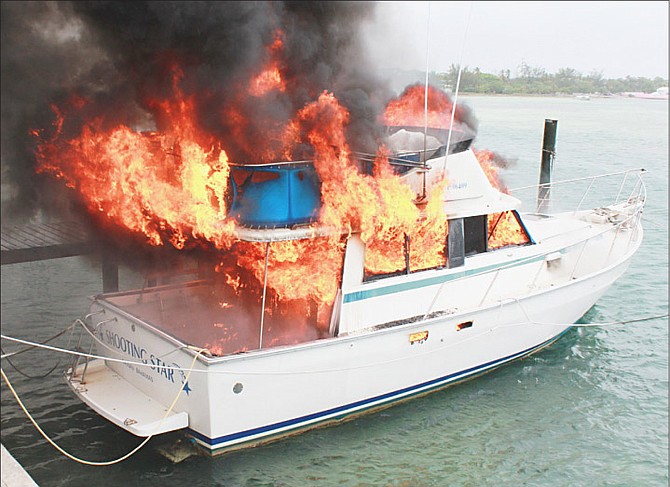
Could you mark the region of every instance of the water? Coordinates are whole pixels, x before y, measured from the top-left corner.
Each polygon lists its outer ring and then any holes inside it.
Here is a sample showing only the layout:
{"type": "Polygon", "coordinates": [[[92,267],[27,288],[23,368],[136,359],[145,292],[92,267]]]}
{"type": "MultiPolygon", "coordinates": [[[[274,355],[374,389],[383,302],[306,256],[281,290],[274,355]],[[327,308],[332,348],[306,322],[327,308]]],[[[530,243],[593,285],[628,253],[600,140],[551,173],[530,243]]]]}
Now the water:
{"type": "MultiPolygon", "coordinates": [[[[87,467],[66,459],[45,442],[26,419],[3,384],[2,389],[2,441],[41,486],[327,486],[668,486],[668,320],[660,319],[625,326],[574,329],[547,350],[471,381],[338,426],[317,430],[267,446],[214,458],[194,457],[175,465],[157,453],[157,446],[178,439],[177,435],[154,439],[133,458],[112,467],[87,467]]],[[[480,121],[477,148],[493,150],[517,161],[505,174],[510,187],[537,183],[544,118],[557,118],[558,129],[555,179],[572,178],[635,167],[647,168],[648,205],[645,214],[645,239],[628,272],[587,314],[584,321],[605,322],[665,314],[668,307],[668,104],[660,101],[625,99],[593,99],[587,102],[569,98],[464,97],[480,121]]],[[[85,312],[89,296],[101,288],[100,263],[83,257],[2,267],[2,334],[44,340],[85,312]]],[[[99,417],[71,395],[59,372],[39,380],[24,379],[3,360],[3,367],[39,424],[66,450],[88,460],[109,460],[123,455],[140,441],[99,417]]],[[[52,352],[30,352],[16,357],[14,363],[31,375],[46,373],[59,359],[52,352]]],[[[128,269],[121,269],[121,288],[135,287],[139,278],[128,269]]]]}

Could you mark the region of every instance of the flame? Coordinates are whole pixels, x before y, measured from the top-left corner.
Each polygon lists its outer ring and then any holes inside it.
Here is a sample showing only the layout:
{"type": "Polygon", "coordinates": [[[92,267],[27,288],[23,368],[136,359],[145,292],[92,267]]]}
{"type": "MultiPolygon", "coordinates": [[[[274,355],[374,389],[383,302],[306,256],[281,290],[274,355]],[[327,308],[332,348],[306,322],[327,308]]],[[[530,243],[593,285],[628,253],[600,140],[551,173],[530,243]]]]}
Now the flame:
{"type": "MultiPolygon", "coordinates": [[[[224,289],[213,305],[224,315],[211,325],[212,339],[205,345],[218,355],[256,348],[260,336],[255,325],[263,314],[269,344],[288,344],[324,336],[340,283],[346,236],[356,232],[366,244],[365,269],[367,274],[386,274],[405,270],[408,259],[410,272],[446,265],[447,222],[441,197],[447,181],[438,181],[428,190],[431,197],[417,205],[414,192],[391,170],[386,149],[382,146],[375,157],[373,175],[362,173],[358,162],[346,139],[349,114],[332,93],[325,91],[286,120],[261,120],[253,126],[264,128],[260,138],[247,136],[250,123],[244,108],[251,95],[260,106],[264,97],[279,96],[287,90],[282,69],[283,38],[280,31],[268,49],[268,60],[226,107],[212,107],[217,115],[225,118],[239,147],[260,161],[289,160],[305,146],[311,147],[315,169],[321,182],[321,207],[317,224],[331,230],[328,235],[310,239],[262,243],[236,241],[234,220],[228,214],[230,168],[227,149],[199,123],[195,94],[188,94],[181,88],[184,73],[177,63],[170,64],[172,92],[146,101],[159,131],[141,133],[124,124],[109,125],[102,117],[85,120],[74,136],[64,129],[70,120],[80,118],[90,103],[82,98],[73,98],[69,104],[54,107],[55,121],[51,137],[38,129],[34,134],[40,141],[37,151],[37,170],[63,180],[101,220],[143,234],[151,245],[171,245],[179,249],[203,245],[220,250],[217,270],[224,289]],[[264,310],[260,309],[264,292],[266,297],[264,310]]],[[[382,119],[387,125],[424,126],[424,86],[413,86],[389,103],[382,119]]],[[[448,128],[452,105],[446,94],[429,86],[428,127],[448,128]]],[[[492,249],[520,237],[503,233],[517,221],[508,215],[489,228],[492,235],[489,244],[492,249]]],[[[483,165],[488,159],[483,151],[477,157],[483,165]]]]}
{"type": "Polygon", "coordinates": [[[255,97],[261,97],[275,90],[284,93],[286,88],[281,71],[279,57],[281,56],[283,48],[283,33],[279,29],[275,34],[275,38],[273,42],[267,49],[270,60],[264,69],[254,78],[250,82],[249,94],[255,97]]]}
{"type": "Polygon", "coordinates": [[[493,151],[487,150],[482,150],[480,151],[474,151],[479,163],[491,185],[498,190],[506,194],[509,194],[508,188],[502,179],[499,173],[499,169],[494,164],[498,156],[493,151]]]}
{"type": "Polygon", "coordinates": [[[65,112],[56,109],[55,136],[41,142],[37,150],[37,172],[53,173],[69,187],[77,190],[92,213],[102,214],[105,219],[132,230],[144,233],[152,245],[162,245],[169,241],[177,248],[184,248],[189,237],[202,238],[222,247],[231,240],[234,228],[232,222],[224,222],[227,209],[225,203],[229,170],[226,152],[217,146],[205,148],[196,139],[205,140],[198,136],[193,123],[192,104],[179,95],[172,104],[166,100],[154,102],[162,117],[173,119],[172,130],[165,133],[139,133],[126,126],[120,125],[106,131],[102,120],[96,119],[84,124],[78,137],[71,139],[61,138],[65,112]]]}
{"type": "Polygon", "coordinates": [[[488,227],[488,248],[491,250],[511,245],[521,245],[529,242],[528,236],[523,230],[513,212],[509,211],[506,212],[493,214],[489,216],[488,227]]]}
{"type": "Polygon", "coordinates": [[[376,274],[395,272],[405,267],[404,252],[404,235],[409,235],[412,240],[413,257],[424,254],[433,256],[425,259],[435,259],[436,252],[428,234],[433,231],[439,232],[445,229],[444,237],[437,240],[443,242],[446,237],[446,223],[440,199],[431,206],[428,218],[418,225],[422,212],[413,201],[415,196],[411,189],[395,176],[389,164],[387,155],[382,147],[376,158],[374,177],[359,174],[351,159],[351,151],[346,142],[345,129],[349,114],[339,104],[332,94],[323,93],[317,102],[306,107],[300,113],[302,123],[316,123],[306,130],[307,137],[315,150],[315,166],[322,180],[322,194],[323,204],[320,220],[324,225],[348,232],[360,232],[361,238],[366,244],[365,264],[367,273],[376,274]],[[435,225],[440,213],[445,225],[441,228],[435,225]]]}
{"type": "Polygon", "coordinates": [[[283,83],[282,77],[278,67],[275,65],[269,67],[252,80],[249,92],[252,96],[261,97],[273,90],[277,90],[282,92],[286,89],[283,83]]]}
{"type": "MultiPolygon", "coordinates": [[[[79,137],[63,140],[59,129],[51,140],[43,141],[38,151],[39,172],[52,172],[82,194],[90,210],[121,226],[144,233],[152,245],[170,244],[181,249],[205,239],[219,249],[230,249],[233,242],[234,221],[227,217],[226,197],[229,168],[226,151],[217,144],[205,149],[202,144],[210,138],[198,130],[193,101],[179,89],[180,70],[173,72],[173,99],[151,101],[167,131],[160,133],[140,134],[123,125],[105,132],[99,119],[86,123],[79,137]]],[[[331,93],[323,92],[316,101],[306,105],[281,130],[280,138],[283,152],[289,154],[296,145],[308,143],[314,150],[314,164],[322,183],[322,207],[318,223],[334,230],[328,238],[272,243],[268,265],[268,285],[280,300],[315,300],[321,308],[331,304],[337,291],[344,248],[340,235],[358,232],[367,245],[366,264],[372,273],[391,272],[404,267],[402,247],[405,234],[411,239],[410,259],[416,268],[424,268],[444,259],[443,248],[446,224],[439,199],[426,212],[413,203],[414,193],[393,173],[383,147],[376,158],[374,176],[360,173],[345,136],[350,114],[331,93]],[[311,275],[309,282],[304,281],[304,275],[311,275]]],[[[234,248],[236,269],[246,269],[258,285],[264,278],[265,246],[260,244],[238,242],[234,248]]],[[[239,292],[248,285],[235,269],[219,266],[231,287],[239,292]]],[[[61,128],[65,114],[58,111],[56,125],[61,128]]]]}
{"type": "MultiPolygon", "coordinates": [[[[521,245],[529,242],[528,236],[523,230],[513,213],[509,212],[499,213],[489,215],[488,226],[488,248],[492,250],[512,245],[521,245]]],[[[496,165],[499,156],[491,150],[482,150],[480,151],[474,151],[479,163],[491,185],[499,191],[509,195],[508,188],[502,179],[499,169],[496,165]]]]}
{"type": "MultiPolygon", "coordinates": [[[[382,117],[383,123],[390,126],[409,126],[448,129],[450,128],[453,105],[447,94],[428,84],[427,110],[426,111],[426,93],[425,86],[417,84],[406,88],[399,98],[389,102],[382,117]]],[[[456,121],[460,119],[460,110],[457,110],[455,116],[456,121]]]]}

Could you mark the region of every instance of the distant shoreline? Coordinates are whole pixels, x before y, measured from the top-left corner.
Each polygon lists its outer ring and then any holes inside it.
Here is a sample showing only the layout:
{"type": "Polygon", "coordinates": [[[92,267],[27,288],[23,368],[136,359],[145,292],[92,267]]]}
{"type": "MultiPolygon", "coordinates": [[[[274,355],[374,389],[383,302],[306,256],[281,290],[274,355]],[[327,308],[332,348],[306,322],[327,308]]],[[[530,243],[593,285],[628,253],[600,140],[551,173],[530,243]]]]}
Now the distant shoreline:
{"type": "MultiPolygon", "coordinates": [[[[460,92],[458,96],[477,97],[512,97],[535,98],[549,97],[550,98],[575,98],[580,94],[527,94],[521,93],[517,94],[509,93],[488,93],[466,92],[460,92]]],[[[607,95],[585,94],[594,99],[632,99],[649,100],[668,101],[668,98],[656,98],[636,96],[630,96],[618,94],[607,95]]]]}

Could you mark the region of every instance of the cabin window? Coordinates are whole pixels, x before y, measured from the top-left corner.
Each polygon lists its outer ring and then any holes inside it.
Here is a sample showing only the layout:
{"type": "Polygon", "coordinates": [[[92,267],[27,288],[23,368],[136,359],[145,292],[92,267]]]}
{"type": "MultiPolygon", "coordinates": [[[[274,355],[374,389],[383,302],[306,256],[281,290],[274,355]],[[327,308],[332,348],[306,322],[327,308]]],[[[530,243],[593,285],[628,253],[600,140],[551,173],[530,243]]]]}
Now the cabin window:
{"type": "Polygon", "coordinates": [[[449,231],[447,239],[448,259],[449,268],[459,267],[464,265],[465,252],[464,241],[464,226],[462,217],[461,218],[449,220],[448,225],[449,231]]]}
{"type": "Polygon", "coordinates": [[[486,252],[487,250],[487,219],[486,215],[480,215],[478,216],[469,217],[464,219],[464,252],[466,256],[486,252]]]}
{"type": "Polygon", "coordinates": [[[449,220],[449,236],[448,245],[449,267],[458,267],[464,264],[464,257],[478,254],[497,249],[515,245],[525,245],[533,242],[516,211],[512,210],[498,213],[449,220]]]}
{"type": "Polygon", "coordinates": [[[416,231],[409,235],[403,234],[394,238],[381,241],[373,239],[366,244],[365,265],[364,281],[372,280],[438,268],[446,267],[446,221],[437,226],[425,225],[418,225],[416,231]]]}
{"type": "Polygon", "coordinates": [[[373,238],[366,243],[364,263],[364,281],[372,280],[399,275],[407,273],[406,246],[404,235],[385,239],[383,238],[373,238]]]}
{"type": "Polygon", "coordinates": [[[516,211],[506,211],[489,215],[488,222],[488,236],[487,241],[489,250],[493,250],[514,245],[524,245],[530,243],[531,240],[516,211]]]}

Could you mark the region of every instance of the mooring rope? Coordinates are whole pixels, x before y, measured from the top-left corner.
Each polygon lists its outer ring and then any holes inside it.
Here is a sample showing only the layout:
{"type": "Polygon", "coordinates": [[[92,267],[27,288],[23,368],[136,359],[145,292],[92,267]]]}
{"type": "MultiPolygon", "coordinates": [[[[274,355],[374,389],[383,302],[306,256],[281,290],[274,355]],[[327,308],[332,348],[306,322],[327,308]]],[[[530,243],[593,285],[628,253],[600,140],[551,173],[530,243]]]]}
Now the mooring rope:
{"type": "MultiPolygon", "coordinates": [[[[665,318],[668,318],[670,315],[666,313],[667,314],[646,317],[637,319],[610,322],[596,323],[577,323],[570,326],[579,327],[603,327],[619,325],[627,324],[631,323],[642,322],[665,318]]],[[[538,324],[544,324],[542,323],[535,323],[538,324]]]]}
{"type": "MultiPolygon", "coordinates": [[[[59,358],[52,368],[44,374],[38,375],[31,375],[21,370],[17,365],[12,362],[9,358],[15,356],[38,347],[35,346],[29,346],[15,352],[9,353],[5,353],[3,348],[0,345],[0,350],[2,358],[6,359],[10,366],[20,374],[29,379],[40,379],[45,378],[52,374],[57,369],[61,363],[61,359],[59,358]]],[[[69,330],[74,331],[74,327],[79,320],[75,321],[60,332],[41,343],[42,344],[48,343],[65,334],[69,330]]],[[[72,333],[71,335],[65,348],[69,348],[70,341],[72,337],[72,333]]]]}
{"type": "Polygon", "coordinates": [[[4,354],[4,350],[0,346],[0,351],[3,353],[2,357],[5,358],[12,368],[18,372],[21,375],[29,379],[40,379],[45,378],[52,374],[59,366],[61,363],[61,359],[59,358],[52,368],[45,373],[40,375],[32,375],[27,373],[23,371],[17,366],[9,359],[8,354],[4,354]]]}
{"type": "MultiPolygon", "coordinates": [[[[129,458],[143,448],[158,431],[163,422],[171,413],[180,396],[182,390],[180,387],[170,406],[158,424],[155,431],[132,450],[124,455],[114,460],[100,462],[85,460],[71,454],[55,443],[39,425],[24,405],[1,366],[0,371],[3,379],[9,388],[17,402],[28,418],[45,440],[66,457],[78,463],[91,466],[108,466],[117,464],[129,458]]],[[[196,352],[188,372],[185,377],[185,384],[188,380],[198,357],[205,349],[199,349],[196,352]]]]}
{"type": "MultiPolygon", "coordinates": [[[[216,375],[299,375],[321,373],[329,373],[354,370],[383,365],[406,359],[404,357],[398,357],[383,362],[369,363],[351,367],[346,367],[316,370],[295,371],[260,371],[224,370],[212,370],[194,369],[193,365],[188,369],[166,365],[158,365],[130,360],[121,359],[58,348],[34,343],[26,340],[0,335],[2,339],[24,344],[33,345],[42,348],[91,359],[99,359],[111,362],[126,364],[163,370],[179,370],[190,373],[195,372],[216,375]]],[[[633,319],[602,323],[544,323],[533,320],[529,317],[522,304],[518,303],[527,318],[527,322],[498,325],[481,333],[490,333],[502,328],[506,328],[530,325],[560,327],[602,327],[649,321],[657,319],[667,318],[669,314],[656,315],[633,319]]],[[[482,335],[478,334],[463,340],[425,351],[427,355],[457,346],[461,346],[466,342],[477,338],[482,335]]],[[[188,348],[198,352],[197,356],[208,352],[208,350],[190,346],[180,348],[188,348]]]]}
{"type": "MultiPolygon", "coordinates": [[[[541,322],[531,319],[524,306],[518,298],[512,298],[519,306],[529,323],[534,325],[549,326],[560,326],[583,327],[603,327],[648,321],[665,318],[669,318],[670,314],[657,315],[634,319],[609,322],[593,323],[577,323],[571,324],[551,323],[541,322]]],[[[504,327],[523,325],[526,323],[502,325],[504,327]]]]}
{"type": "MultiPolygon", "coordinates": [[[[105,343],[97,336],[79,319],[74,322],[79,324],[83,329],[96,343],[114,353],[118,355],[122,354],[119,350],[112,347],[105,343]]],[[[182,350],[190,347],[186,345],[180,345],[165,353],[156,356],[156,358],[162,359],[171,354],[179,350],[182,350]]],[[[125,363],[140,364],[141,362],[129,361],[125,363]]],[[[208,349],[202,349],[206,351],[208,349]]]]}
{"type": "Polygon", "coordinates": [[[28,346],[22,349],[6,354],[2,352],[1,358],[5,358],[21,354],[32,349],[37,348],[41,345],[46,344],[61,336],[69,330],[74,329],[75,326],[78,320],[75,320],[72,324],[68,325],[65,329],[48,339],[42,342],[37,343],[33,345],[28,346]]]}

